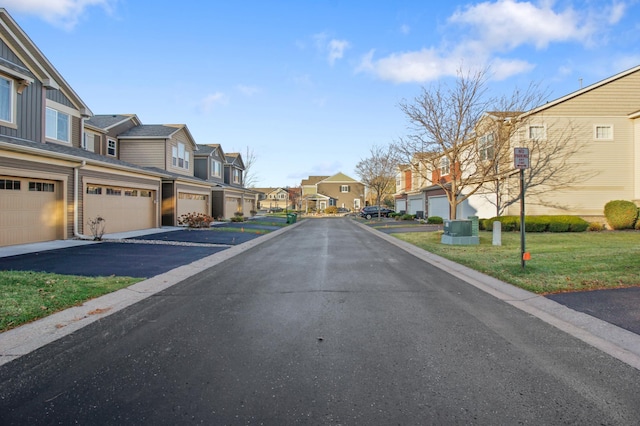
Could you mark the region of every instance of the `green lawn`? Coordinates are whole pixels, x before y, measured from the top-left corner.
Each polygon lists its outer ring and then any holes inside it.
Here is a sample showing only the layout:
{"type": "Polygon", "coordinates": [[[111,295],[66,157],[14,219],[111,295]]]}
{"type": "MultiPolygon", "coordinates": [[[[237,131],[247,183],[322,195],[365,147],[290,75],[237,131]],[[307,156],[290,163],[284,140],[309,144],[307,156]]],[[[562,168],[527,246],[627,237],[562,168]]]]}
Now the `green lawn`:
{"type": "Polygon", "coordinates": [[[492,233],[480,231],[480,245],[462,246],[445,245],[440,243],[441,232],[407,233],[392,235],[433,253],[522,288],[540,294],[570,291],[600,289],[633,286],[640,286],[640,232],[635,231],[621,232],[616,231],[571,233],[527,233],[526,238],[526,250],[531,253],[531,260],[526,263],[525,271],[521,269],[520,252],[520,233],[502,233],[502,246],[492,246],[492,233]]]}
{"type": "Polygon", "coordinates": [[[46,316],[69,307],[79,305],[88,300],[131,285],[144,279],[141,278],[121,277],[110,276],[106,277],[88,277],[17,271],[0,271],[0,331],[4,331],[46,316]]]}

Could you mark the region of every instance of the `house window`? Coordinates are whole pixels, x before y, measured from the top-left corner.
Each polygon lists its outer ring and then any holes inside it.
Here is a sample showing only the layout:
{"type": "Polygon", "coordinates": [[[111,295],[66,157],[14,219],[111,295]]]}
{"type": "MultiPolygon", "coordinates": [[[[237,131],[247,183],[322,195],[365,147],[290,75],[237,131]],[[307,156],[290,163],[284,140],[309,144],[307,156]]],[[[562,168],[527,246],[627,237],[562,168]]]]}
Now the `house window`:
{"type": "Polygon", "coordinates": [[[99,195],[102,194],[102,187],[88,185],[86,189],[86,193],[89,194],[99,195]]]}
{"type": "Polygon", "coordinates": [[[479,155],[481,160],[489,160],[493,159],[494,155],[495,143],[495,138],[493,133],[481,136],[478,141],[478,149],[479,155]]]}
{"type": "Polygon", "coordinates": [[[341,193],[348,193],[350,189],[349,186],[350,185],[341,185],[340,190],[341,193]]]}
{"type": "Polygon", "coordinates": [[[189,153],[186,149],[185,145],[179,141],[177,145],[172,147],[172,166],[185,169],[189,169],[189,153]]]}
{"type": "Polygon", "coordinates": [[[2,77],[0,77],[0,120],[6,122],[13,123],[13,80],[2,77]]]}
{"type": "Polygon", "coordinates": [[[613,126],[609,125],[595,125],[594,128],[594,138],[597,140],[613,140],[613,126]]]}
{"type": "Polygon", "coordinates": [[[449,175],[450,171],[450,161],[448,157],[442,157],[441,161],[440,162],[440,175],[442,176],[449,175]]]}
{"type": "Polygon", "coordinates": [[[116,147],[117,149],[116,141],[114,140],[109,139],[107,142],[107,154],[110,156],[116,156],[116,151],[117,153],[116,147]]]}
{"type": "Polygon", "coordinates": [[[45,125],[46,129],[46,137],[52,139],[64,142],[70,142],[69,136],[70,134],[70,117],[69,115],[49,107],[46,107],[46,121],[45,125]]]}
{"type": "Polygon", "coordinates": [[[236,183],[240,183],[240,170],[238,169],[234,169],[233,172],[233,182],[236,183]]]}
{"type": "Polygon", "coordinates": [[[221,177],[222,170],[222,166],[220,161],[214,160],[212,160],[212,166],[211,170],[212,176],[217,177],[221,177]]]}
{"type": "Polygon", "coordinates": [[[532,125],[530,126],[529,127],[529,139],[541,140],[545,140],[546,138],[546,133],[545,126],[541,125],[532,125]]]}
{"type": "Polygon", "coordinates": [[[54,192],[54,184],[52,183],[36,182],[29,182],[29,191],[42,192],[54,192]]]}
{"type": "Polygon", "coordinates": [[[18,180],[0,179],[0,190],[19,190],[21,189],[20,185],[20,181],[18,180]]]}

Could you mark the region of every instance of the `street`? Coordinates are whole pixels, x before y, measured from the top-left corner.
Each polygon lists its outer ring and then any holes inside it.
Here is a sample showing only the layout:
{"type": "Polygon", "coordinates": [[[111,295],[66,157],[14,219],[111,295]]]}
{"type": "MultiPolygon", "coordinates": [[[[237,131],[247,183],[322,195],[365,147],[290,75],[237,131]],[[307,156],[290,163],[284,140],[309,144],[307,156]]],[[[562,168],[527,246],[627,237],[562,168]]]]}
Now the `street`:
{"type": "Polygon", "coordinates": [[[640,417],[640,371],[497,299],[378,238],[347,218],[307,220],[289,231],[38,350],[0,367],[0,424],[109,424],[308,425],[545,424],[637,424],[640,417]]]}

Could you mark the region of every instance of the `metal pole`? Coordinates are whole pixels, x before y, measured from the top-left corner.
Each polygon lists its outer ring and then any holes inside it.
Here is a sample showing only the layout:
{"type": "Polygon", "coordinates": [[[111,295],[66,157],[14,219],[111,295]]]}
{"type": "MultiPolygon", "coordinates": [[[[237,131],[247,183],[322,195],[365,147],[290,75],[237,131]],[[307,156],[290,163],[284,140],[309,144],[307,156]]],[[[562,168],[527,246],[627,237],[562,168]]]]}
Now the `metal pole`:
{"type": "Polygon", "coordinates": [[[524,173],[524,169],[520,169],[520,185],[521,189],[520,196],[520,204],[521,208],[520,219],[520,226],[521,248],[521,266],[524,271],[525,267],[525,261],[524,257],[525,251],[525,196],[524,173]]]}

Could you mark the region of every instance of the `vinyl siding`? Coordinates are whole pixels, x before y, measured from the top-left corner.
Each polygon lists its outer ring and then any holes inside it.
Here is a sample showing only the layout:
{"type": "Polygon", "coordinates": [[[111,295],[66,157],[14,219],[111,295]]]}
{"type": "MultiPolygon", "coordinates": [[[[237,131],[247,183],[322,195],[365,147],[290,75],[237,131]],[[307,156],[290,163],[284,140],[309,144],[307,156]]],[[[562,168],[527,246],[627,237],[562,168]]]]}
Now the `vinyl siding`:
{"type": "Polygon", "coordinates": [[[164,138],[160,140],[118,140],[120,156],[120,160],[146,167],[156,167],[161,169],[165,169],[165,143],[164,138]]]}
{"type": "Polygon", "coordinates": [[[184,131],[177,132],[172,139],[167,141],[165,148],[165,155],[166,161],[163,169],[176,173],[188,176],[194,176],[194,148],[184,131]],[[178,142],[184,143],[186,152],[189,152],[189,169],[180,168],[172,166],[172,146],[177,146],[178,142]]]}

